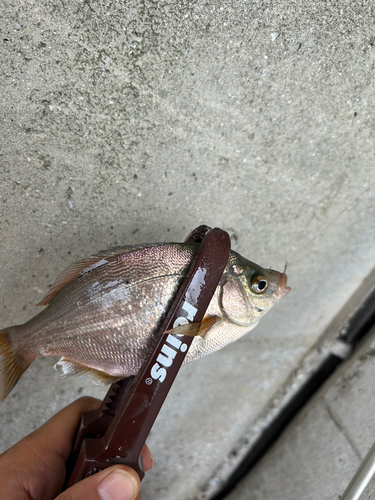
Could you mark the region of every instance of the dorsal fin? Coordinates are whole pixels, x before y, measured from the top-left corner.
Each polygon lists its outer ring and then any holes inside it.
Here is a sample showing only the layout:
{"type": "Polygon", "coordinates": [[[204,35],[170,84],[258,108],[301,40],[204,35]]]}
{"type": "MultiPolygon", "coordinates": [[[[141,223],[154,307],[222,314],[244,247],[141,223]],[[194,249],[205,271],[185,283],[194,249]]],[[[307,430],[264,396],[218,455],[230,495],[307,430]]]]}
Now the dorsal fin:
{"type": "Polygon", "coordinates": [[[90,270],[95,268],[108,262],[104,257],[94,256],[89,257],[74,263],[68,266],[58,277],[52,286],[48,293],[37,305],[42,306],[47,305],[57,293],[61,290],[68,284],[81,275],[90,270]]]}
{"type": "Polygon", "coordinates": [[[101,251],[96,254],[74,263],[68,266],[58,277],[45,297],[36,305],[41,306],[46,306],[57,294],[60,291],[68,284],[80,276],[106,263],[119,255],[132,252],[140,249],[158,245],[159,244],[141,244],[139,245],[133,245],[118,247],[114,247],[107,250],[101,251]]]}

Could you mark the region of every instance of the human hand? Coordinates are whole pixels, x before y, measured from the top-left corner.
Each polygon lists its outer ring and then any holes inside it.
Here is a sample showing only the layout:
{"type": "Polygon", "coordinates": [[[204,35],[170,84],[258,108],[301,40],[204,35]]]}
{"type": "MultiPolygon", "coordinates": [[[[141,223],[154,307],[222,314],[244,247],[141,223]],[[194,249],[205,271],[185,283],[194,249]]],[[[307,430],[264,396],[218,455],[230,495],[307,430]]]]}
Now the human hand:
{"type": "MultiPolygon", "coordinates": [[[[59,495],[65,479],[65,464],[70,454],[76,432],[82,413],[98,408],[100,402],[94,398],[84,397],[72,403],[46,422],[43,426],[24,438],[7,451],[0,455],[0,500],[133,500],[141,500],[140,491],[140,481],[137,473],[129,467],[120,465],[115,465],[81,481],[59,495]]],[[[144,466],[146,471],[152,467],[154,461],[146,445],[142,449],[144,466]]]]}

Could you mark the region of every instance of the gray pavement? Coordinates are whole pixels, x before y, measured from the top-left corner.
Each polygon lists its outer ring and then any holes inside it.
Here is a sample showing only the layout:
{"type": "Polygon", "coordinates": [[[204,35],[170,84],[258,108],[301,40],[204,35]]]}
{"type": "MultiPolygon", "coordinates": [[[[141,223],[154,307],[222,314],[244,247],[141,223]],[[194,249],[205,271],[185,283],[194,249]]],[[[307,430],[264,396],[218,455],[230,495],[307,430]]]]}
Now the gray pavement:
{"type": "MultiPolygon", "coordinates": [[[[373,268],[374,226],[374,66],[373,5],[339,2],[219,2],[39,2],[27,1],[1,2],[1,88],[2,134],[0,173],[0,280],[1,328],[26,321],[37,312],[34,307],[61,270],[73,261],[113,245],[155,241],[181,241],[192,228],[202,223],[230,229],[237,251],[259,264],[282,270],[286,259],[292,292],[245,338],[217,353],[183,368],[149,438],[156,465],[143,484],[144,499],[198,499],[212,496],[264,428],[324,357],[321,348],[332,320],[373,268]]],[[[7,400],[0,405],[0,449],[5,449],[81,394],[103,395],[103,391],[82,378],[61,380],[52,370],[53,360],[36,360],[7,400]]]]}
{"type": "MultiPolygon", "coordinates": [[[[302,499],[306,500],[325,499],[330,500],[339,499],[360,464],[375,441],[375,425],[373,416],[375,409],[374,389],[372,381],[375,375],[375,329],[371,337],[356,355],[342,366],[338,372],[325,386],[287,431],[261,463],[241,482],[227,500],[260,499],[302,499]]],[[[360,500],[374,498],[375,488],[375,481],[373,478],[360,500]]]]}

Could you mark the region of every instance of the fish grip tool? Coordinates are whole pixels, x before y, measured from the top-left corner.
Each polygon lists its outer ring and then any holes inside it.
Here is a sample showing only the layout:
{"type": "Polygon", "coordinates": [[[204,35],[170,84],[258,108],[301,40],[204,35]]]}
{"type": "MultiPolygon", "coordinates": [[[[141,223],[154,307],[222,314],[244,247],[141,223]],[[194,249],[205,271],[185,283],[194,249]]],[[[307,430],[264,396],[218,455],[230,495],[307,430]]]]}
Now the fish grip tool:
{"type": "Polygon", "coordinates": [[[228,262],[230,250],[230,239],[228,233],[218,228],[211,229],[207,226],[198,226],[185,241],[201,243],[186,276],[177,293],[158,332],[156,343],[136,376],[121,380],[112,384],[99,409],[83,414],[70,458],[67,463],[67,475],[63,490],[83,479],[115,464],[121,464],[129,466],[136,470],[141,480],[145,477],[141,450],[194,338],[167,332],[178,326],[190,322],[201,322],[228,262]]]}

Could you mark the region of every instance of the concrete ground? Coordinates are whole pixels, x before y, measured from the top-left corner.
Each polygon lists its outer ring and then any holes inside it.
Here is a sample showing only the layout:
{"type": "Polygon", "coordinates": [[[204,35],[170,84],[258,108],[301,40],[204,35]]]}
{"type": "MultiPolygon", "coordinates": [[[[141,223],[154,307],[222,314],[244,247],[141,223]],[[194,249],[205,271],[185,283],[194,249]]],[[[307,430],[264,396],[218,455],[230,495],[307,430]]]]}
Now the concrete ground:
{"type": "MultiPolygon", "coordinates": [[[[144,499],[201,499],[213,496],[262,431],[330,350],[341,350],[326,328],[374,267],[373,250],[375,241],[374,128],[374,8],[371,3],[238,1],[218,2],[99,2],[1,1],[1,84],[0,257],[1,328],[26,321],[37,312],[35,306],[63,268],[78,259],[114,245],[159,241],[181,241],[192,228],[202,223],[230,230],[235,250],[263,266],[283,270],[286,259],[292,291],[248,336],[218,352],[182,369],[148,440],[156,463],[142,484],[144,499]]],[[[5,449],[83,393],[102,396],[106,391],[81,378],[60,380],[51,368],[56,360],[37,359],[8,398],[0,406],[0,449],[5,449]]],[[[355,469],[356,453],[347,470],[355,469]]]]}
{"type": "MultiPolygon", "coordinates": [[[[312,500],[316,499],[331,500],[340,498],[360,464],[375,441],[374,408],[375,401],[373,384],[369,383],[375,375],[374,349],[375,345],[375,329],[371,337],[356,355],[341,367],[337,374],[327,383],[267,456],[237,487],[228,497],[228,500],[261,499],[265,500],[294,499],[312,500]]],[[[374,498],[375,490],[375,480],[373,479],[363,493],[361,500],[374,498]]]]}

